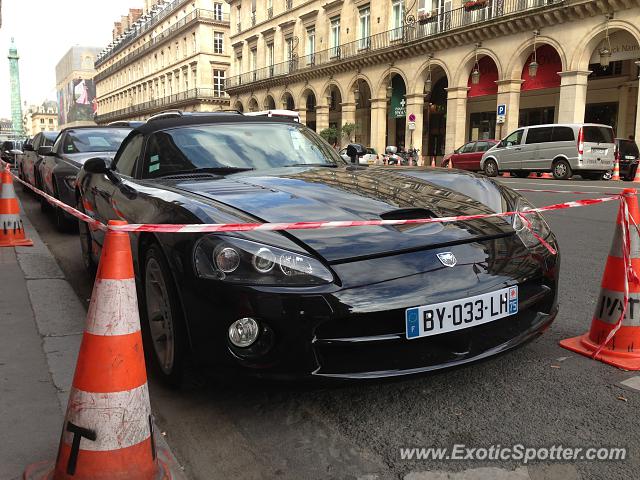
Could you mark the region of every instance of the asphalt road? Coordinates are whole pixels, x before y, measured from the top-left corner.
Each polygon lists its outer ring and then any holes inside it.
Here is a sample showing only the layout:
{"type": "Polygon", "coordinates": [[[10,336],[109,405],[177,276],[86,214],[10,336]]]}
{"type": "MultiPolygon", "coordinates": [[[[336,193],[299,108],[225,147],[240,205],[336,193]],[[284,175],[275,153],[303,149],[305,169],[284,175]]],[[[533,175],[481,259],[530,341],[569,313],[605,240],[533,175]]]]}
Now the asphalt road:
{"type": "MultiPolygon", "coordinates": [[[[486,466],[522,472],[522,463],[487,461],[409,461],[400,459],[401,447],[450,447],[455,444],[477,447],[523,445],[536,447],[556,445],[586,447],[620,446],[629,448],[625,462],[564,461],[557,465],[541,461],[528,468],[528,479],[615,479],[640,478],[640,392],[623,387],[619,382],[638,375],[595,362],[560,348],[557,341],[584,333],[589,328],[615,223],[617,204],[613,203],[554,212],[545,215],[559,239],[562,257],[560,315],[544,336],[513,352],[469,366],[445,372],[392,381],[325,386],[253,383],[213,378],[200,371],[191,371],[184,389],[172,392],[152,383],[152,404],[168,442],[192,479],[343,478],[446,478],[418,472],[437,471],[457,472],[486,466]]],[[[40,212],[37,200],[17,187],[24,209],[57,260],[80,298],[87,302],[92,285],[81,264],[77,235],[56,233],[51,220],[40,212]]],[[[536,206],[614,193],[627,183],[507,178],[499,180],[514,188],[574,190],[594,192],[586,196],[563,193],[523,193],[536,206]]],[[[499,478],[491,473],[485,478],[499,478]]]]}

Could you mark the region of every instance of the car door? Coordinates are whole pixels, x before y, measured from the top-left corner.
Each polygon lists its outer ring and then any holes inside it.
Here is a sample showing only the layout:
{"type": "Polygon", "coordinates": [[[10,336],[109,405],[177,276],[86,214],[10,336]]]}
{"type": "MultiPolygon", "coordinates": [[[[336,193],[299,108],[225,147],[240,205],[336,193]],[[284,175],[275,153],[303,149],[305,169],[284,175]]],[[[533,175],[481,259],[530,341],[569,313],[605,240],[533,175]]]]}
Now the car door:
{"type": "Polygon", "coordinates": [[[521,143],[523,138],[524,129],[518,129],[507,136],[501,143],[503,146],[496,154],[499,160],[499,166],[500,170],[519,170],[521,167],[521,157],[518,155],[522,149],[521,143]]]}
{"type": "Polygon", "coordinates": [[[469,170],[472,163],[472,160],[476,142],[472,141],[464,145],[459,149],[457,154],[454,154],[452,161],[455,168],[464,169],[469,170]]]}
{"type": "Polygon", "coordinates": [[[36,163],[37,156],[37,152],[38,148],[42,145],[42,140],[44,137],[42,133],[37,133],[32,142],[32,149],[24,152],[23,162],[22,169],[25,180],[32,185],[35,185],[34,180],[34,167],[36,163]]]}
{"type": "Polygon", "coordinates": [[[527,132],[522,149],[519,153],[522,163],[522,168],[529,170],[551,170],[551,160],[555,158],[553,149],[552,136],[553,127],[548,127],[530,127],[527,132]]]}
{"type": "Polygon", "coordinates": [[[50,195],[54,195],[53,176],[53,170],[57,163],[57,161],[63,151],[63,146],[66,141],[69,133],[65,132],[60,135],[54,144],[49,155],[45,155],[39,163],[38,171],[42,189],[50,195]]]}
{"type": "Polygon", "coordinates": [[[469,166],[468,170],[476,171],[480,171],[480,161],[483,155],[494,143],[488,141],[484,141],[480,140],[475,145],[473,154],[470,155],[469,166]]]}

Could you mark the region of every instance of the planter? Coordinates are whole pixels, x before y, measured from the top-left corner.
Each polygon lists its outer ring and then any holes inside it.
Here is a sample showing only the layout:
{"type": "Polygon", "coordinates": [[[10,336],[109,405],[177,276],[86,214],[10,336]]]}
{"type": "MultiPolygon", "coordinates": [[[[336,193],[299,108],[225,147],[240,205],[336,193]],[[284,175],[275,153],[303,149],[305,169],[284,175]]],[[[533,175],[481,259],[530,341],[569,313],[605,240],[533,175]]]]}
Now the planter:
{"type": "Polygon", "coordinates": [[[418,19],[418,23],[421,24],[426,24],[434,21],[437,17],[437,11],[433,11],[428,13],[419,15],[418,19]]]}
{"type": "Polygon", "coordinates": [[[488,0],[474,0],[472,1],[468,1],[463,4],[463,8],[467,11],[470,11],[482,8],[488,3],[488,0]]]}

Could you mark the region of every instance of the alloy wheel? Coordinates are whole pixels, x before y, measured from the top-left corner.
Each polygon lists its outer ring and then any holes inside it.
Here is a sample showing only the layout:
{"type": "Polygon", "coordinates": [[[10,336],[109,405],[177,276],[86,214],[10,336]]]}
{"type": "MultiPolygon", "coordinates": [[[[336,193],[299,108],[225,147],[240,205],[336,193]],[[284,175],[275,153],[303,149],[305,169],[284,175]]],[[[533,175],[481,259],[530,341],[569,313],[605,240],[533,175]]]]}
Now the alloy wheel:
{"type": "Polygon", "coordinates": [[[167,285],[159,263],[155,258],[151,257],[147,261],[145,272],[145,293],[147,317],[151,339],[158,364],[164,374],[171,374],[174,366],[175,346],[174,324],[172,314],[167,285]]]}

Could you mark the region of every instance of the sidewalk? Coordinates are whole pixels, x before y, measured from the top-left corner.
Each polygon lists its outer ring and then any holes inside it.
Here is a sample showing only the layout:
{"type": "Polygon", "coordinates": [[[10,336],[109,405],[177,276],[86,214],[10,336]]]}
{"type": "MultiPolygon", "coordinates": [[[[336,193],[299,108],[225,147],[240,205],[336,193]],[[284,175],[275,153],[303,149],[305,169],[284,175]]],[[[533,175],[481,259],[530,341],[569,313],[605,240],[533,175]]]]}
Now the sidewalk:
{"type": "MultiPolygon", "coordinates": [[[[85,322],[86,311],[50,252],[24,214],[21,215],[28,238],[34,241],[34,247],[0,248],[0,283],[2,290],[0,297],[0,408],[3,413],[0,417],[0,480],[20,479],[26,466],[37,461],[55,459],[77,355],[85,322]]],[[[167,448],[163,437],[155,435],[160,447],[167,448]]]]}

